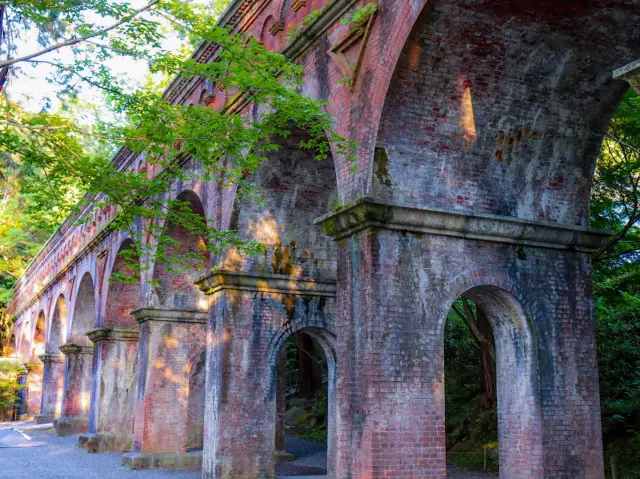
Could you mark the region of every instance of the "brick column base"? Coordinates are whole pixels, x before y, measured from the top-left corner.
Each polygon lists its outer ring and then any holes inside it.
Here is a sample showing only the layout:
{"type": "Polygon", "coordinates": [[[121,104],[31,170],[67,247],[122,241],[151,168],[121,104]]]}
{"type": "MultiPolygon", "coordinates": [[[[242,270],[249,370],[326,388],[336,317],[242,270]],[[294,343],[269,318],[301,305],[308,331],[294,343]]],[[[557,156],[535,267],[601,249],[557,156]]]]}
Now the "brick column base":
{"type": "Polygon", "coordinates": [[[79,437],[79,446],[89,452],[101,452],[105,451],[122,452],[131,451],[133,443],[133,409],[135,390],[135,372],[138,331],[133,329],[121,329],[101,328],[87,333],[88,338],[94,343],[94,352],[91,406],[89,417],[89,433],[79,437]]]}
{"type": "Polygon", "coordinates": [[[64,356],[60,353],[46,353],[39,357],[44,364],[43,375],[42,402],[40,414],[34,416],[34,422],[37,424],[51,423],[55,418],[60,416],[62,404],[62,395],[64,375],[64,356]]]}
{"type": "Polygon", "coordinates": [[[62,417],[54,420],[54,428],[57,436],[66,436],[78,433],[88,432],[88,417],[90,401],[90,394],[93,347],[74,344],[67,344],[60,347],[61,352],[65,355],[65,382],[62,407],[62,417]]]}
{"type": "MultiPolygon", "coordinates": [[[[134,452],[123,456],[122,464],[135,469],[164,468],[201,468],[203,454],[196,452],[187,452],[189,429],[189,404],[193,401],[190,378],[194,364],[205,349],[207,313],[201,311],[148,307],[131,312],[140,325],[140,332],[137,368],[139,372],[134,425],[134,452]]],[[[202,425],[192,425],[192,427],[205,427],[202,425]]],[[[204,410],[204,396],[201,405],[204,410]]]]}

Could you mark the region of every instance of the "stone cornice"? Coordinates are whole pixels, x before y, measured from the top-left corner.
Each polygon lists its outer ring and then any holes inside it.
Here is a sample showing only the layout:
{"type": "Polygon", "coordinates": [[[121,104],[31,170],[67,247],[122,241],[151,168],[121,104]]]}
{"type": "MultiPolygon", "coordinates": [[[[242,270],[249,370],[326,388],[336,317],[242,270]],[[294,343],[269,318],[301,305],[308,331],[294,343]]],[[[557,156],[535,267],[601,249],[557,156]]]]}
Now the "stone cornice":
{"type": "Polygon", "coordinates": [[[613,79],[621,79],[628,82],[633,89],[640,94],[640,59],[639,59],[618,69],[613,72],[613,79]]]}
{"type": "Polygon", "coordinates": [[[298,33],[282,50],[282,54],[289,59],[294,60],[300,56],[312,45],[337,21],[342,18],[349,8],[355,4],[357,0],[334,0],[327,5],[320,15],[303,30],[298,33]]]}
{"type": "Polygon", "coordinates": [[[101,341],[137,341],[139,336],[139,331],[132,329],[125,329],[100,328],[87,332],[87,337],[94,343],[101,341]]]}
{"type": "Polygon", "coordinates": [[[47,353],[40,355],[39,358],[43,363],[60,363],[64,362],[64,355],[61,353],[47,353]]]}
{"type": "Polygon", "coordinates": [[[188,310],[167,308],[151,307],[144,307],[131,312],[137,322],[142,324],[147,321],[164,321],[171,322],[194,323],[207,323],[207,312],[195,310],[188,310]]]}
{"type": "Polygon", "coordinates": [[[196,282],[201,290],[210,295],[226,290],[237,290],[261,293],[284,294],[292,294],[308,296],[336,297],[336,282],[305,277],[296,277],[284,275],[247,272],[239,272],[220,270],[211,273],[200,278],[196,282]]]}
{"type": "Polygon", "coordinates": [[[93,354],[93,346],[89,346],[71,343],[66,344],[59,347],[60,351],[66,356],[70,355],[89,354],[93,354]]]}
{"type": "Polygon", "coordinates": [[[595,252],[612,232],[522,219],[504,216],[411,207],[395,204],[377,202],[367,197],[356,201],[335,212],[318,218],[313,222],[322,229],[323,233],[337,240],[347,237],[367,228],[379,228],[494,242],[566,250],[575,250],[583,252],[595,252]]]}

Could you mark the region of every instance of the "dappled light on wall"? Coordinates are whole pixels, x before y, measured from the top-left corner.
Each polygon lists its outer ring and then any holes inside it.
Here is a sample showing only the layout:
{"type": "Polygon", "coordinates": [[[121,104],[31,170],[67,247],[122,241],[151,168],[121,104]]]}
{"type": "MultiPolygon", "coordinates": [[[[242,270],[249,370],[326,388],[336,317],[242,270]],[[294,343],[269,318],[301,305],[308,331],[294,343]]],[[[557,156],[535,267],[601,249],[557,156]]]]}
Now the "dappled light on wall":
{"type": "Polygon", "coordinates": [[[458,87],[461,91],[460,106],[460,120],[459,125],[462,131],[462,138],[464,146],[467,147],[471,145],[475,140],[477,135],[476,130],[475,118],[473,108],[471,89],[471,82],[466,79],[458,78],[458,87]]]}

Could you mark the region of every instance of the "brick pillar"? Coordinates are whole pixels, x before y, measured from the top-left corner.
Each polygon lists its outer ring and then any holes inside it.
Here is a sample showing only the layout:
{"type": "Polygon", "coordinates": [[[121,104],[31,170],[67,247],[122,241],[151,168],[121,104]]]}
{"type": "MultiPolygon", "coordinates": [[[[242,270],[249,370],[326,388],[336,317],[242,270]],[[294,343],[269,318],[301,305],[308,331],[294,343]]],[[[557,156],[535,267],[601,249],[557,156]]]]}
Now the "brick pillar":
{"type": "Polygon", "coordinates": [[[28,416],[33,416],[40,414],[42,399],[43,369],[44,366],[42,362],[33,361],[26,363],[27,373],[26,403],[25,414],[28,416]]]}
{"type": "Polygon", "coordinates": [[[295,330],[295,324],[326,330],[332,317],[335,283],[278,275],[221,271],[202,279],[199,286],[211,297],[207,339],[207,399],[205,413],[205,432],[203,464],[203,478],[230,479],[265,479],[274,477],[276,418],[276,375],[279,352],[288,331],[295,330]]]}
{"type": "Polygon", "coordinates": [[[87,333],[88,338],[94,343],[93,370],[91,389],[91,403],[89,417],[89,433],[79,437],[79,446],[90,452],[113,451],[123,452],[131,450],[133,442],[133,426],[135,389],[136,357],[139,332],[133,329],[122,329],[100,328],[87,333]]]}
{"type": "Polygon", "coordinates": [[[517,479],[603,477],[593,316],[587,256],[577,251],[593,251],[601,243],[603,234],[580,228],[492,216],[405,207],[363,199],[317,221],[326,233],[339,240],[336,327],[338,339],[339,376],[337,386],[338,408],[337,478],[386,477],[446,477],[443,353],[443,333],[447,312],[457,297],[467,293],[488,314],[496,341],[501,476],[517,479]]]}
{"type": "Polygon", "coordinates": [[[93,347],[69,343],[60,347],[61,352],[65,355],[65,366],[64,387],[62,407],[62,416],[54,421],[56,435],[61,436],[70,435],[76,433],[87,432],[89,412],[92,369],[93,347]]]}
{"type": "Polygon", "coordinates": [[[134,436],[134,452],[123,455],[122,464],[137,469],[164,467],[175,468],[201,468],[202,454],[198,452],[187,452],[188,434],[188,407],[190,398],[189,383],[192,363],[205,348],[206,326],[207,313],[201,311],[159,308],[142,308],[132,313],[141,326],[137,361],[139,374],[135,407],[134,436]]]}
{"type": "Polygon", "coordinates": [[[585,254],[574,253],[555,263],[558,270],[565,270],[561,280],[554,285],[555,296],[547,295],[550,314],[542,316],[539,320],[538,353],[544,461],[544,477],[565,478],[605,478],[600,415],[600,400],[594,311],[592,297],[592,285],[589,256],[585,254]]]}
{"type": "Polygon", "coordinates": [[[60,353],[46,353],[39,357],[44,364],[43,373],[42,399],[40,414],[34,417],[35,424],[49,423],[61,415],[63,385],[64,377],[64,356],[60,353]]]}

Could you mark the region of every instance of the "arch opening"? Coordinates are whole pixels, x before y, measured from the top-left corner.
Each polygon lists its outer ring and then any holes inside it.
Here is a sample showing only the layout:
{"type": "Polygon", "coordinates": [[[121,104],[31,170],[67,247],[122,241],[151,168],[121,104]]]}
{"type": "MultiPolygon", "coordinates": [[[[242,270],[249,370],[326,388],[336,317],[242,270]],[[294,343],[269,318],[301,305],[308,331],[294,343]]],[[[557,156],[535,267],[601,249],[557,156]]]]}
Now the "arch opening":
{"type": "Polygon", "coordinates": [[[260,195],[260,201],[237,194],[230,223],[230,229],[238,231],[241,237],[257,241],[266,247],[263,255],[244,256],[233,247],[222,256],[218,264],[222,269],[234,271],[249,271],[299,277],[312,277],[318,279],[335,279],[337,250],[334,242],[312,224],[315,219],[333,210],[338,201],[335,167],[331,154],[324,160],[318,161],[313,150],[301,148],[301,143],[309,139],[309,135],[302,128],[293,128],[290,136],[276,139],[278,150],[267,154],[268,159],[257,171],[245,180],[255,186],[260,195]]]}
{"type": "Polygon", "coordinates": [[[173,203],[172,208],[173,213],[178,211],[186,213],[193,219],[193,226],[181,220],[182,215],[170,214],[162,232],[159,248],[159,255],[160,261],[155,265],[153,279],[155,283],[153,303],[162,307],[188,310],[205,309],[206,305],[204,295],[195,284],[195,280],[210,263],[210,255],[201,226],[206,226],[206,219],[203,206],[199,197],[192,191],[187,190],[182,192],[173,203]]]}
{"type": "Polygon", "coordinates": [[[637,38],[638,28],[629,31],[625,7],[620,5],[606,12],[594,4],[574,9],[570,2],[557,2],[559,9],[552,11],[541,5],[532,5],[526,9],[494,7],[489,1],[480,9],[474,0],[429,1],[418,17],[398,57],[384,101],[371,172],[372,195],[377,198],[413,206],[450,209],[583,226],[588,226],[591,177],[602,138],[609,120],[626,87],[622,82],[610,82],[611,71],[639,58],[640,50],[625,39],[637,38]],[[626,17],[625,25],[607,37],[611,47],[595,45],[577,37],[573,25],[577,17],[594,32],[605,23],[610,27],[626,17]],[[548,36],[550,25],[565,25],[554,30],[552,42],[548,36]],[[612,56],[611,46],[625,45],[612,56]]]}
{"type": "Polygon", "coordinates": [[[267,423],[273,425],[273,432],[266,438],[271,438],[276,466],[276,475],[282,474],[291,476],[315,474],[323,475],[335,471],[335,459],[334,454],[336,427],[335,387],[336,375],[335,347],[333,334],[320,328],[305,327],[288,334],[280,339],[273,353],[271,369],[269,412],[273,418],[267,423]]]}
{"type": "Polygon", "coordinates": [[[40,311],[36,322],[32,345],[31,350],[31,360],[33,361],[37,360],[39,356],[45,353],[45,337],[46,327],[45,316],[44,311],[40,311]]]}
{"type": "Polygon", "coordinates": [[[95,315],[95,292],[92,278],[89,272],[83,274],[76,296],[75,305],[73,315],[71,319],[71,328],[69,342],[82,345],[90,345],[90,342],[85,334],[94,328],[96,320],[95,315]]]}
{"type": "Polygon", "coordinates": [[[536,426],[540,421],[537,364],[534,344],[535,340],[527,314],[514,295],[494,286],[477,286],[466,291],[453,303],[444,328],[444,367],[447,462],[470,469],[483,470],[486,450],[488,471],[500,472],[500,477],[521,477],[522,471],[538,471],[542,462],[542,438],[540,428],[536,426]]]}
{"type": "Polygon", "coordinates": [[[45,350],[49,353],[58,353],[60,352],[58,348],[63,344],[66,336],[67,324],[67,305],[64,296],[61,294],[57,299],[51,322],[49,335],[47,341],[45,350]]]}
{"type": "Polygon", "coordinates": [[[206,350],[203,350],[193,361],[189,372],[188,387],[187,406],[186,451],[203,449],[205,401],[206,401],[205,392],[206,358],[206,350]]]}
{"type": "Polygon", "coordinates": [[[106,299],[104,326],[112,328],[133,328],[138,329],[138,325],[130,313],[139,307],[141,298],[139,268],[139,256],[132,239],[126,239],[122,243],[116,256],[111,272],[106,299]]]}

